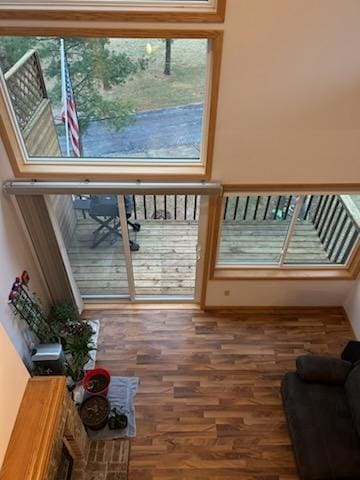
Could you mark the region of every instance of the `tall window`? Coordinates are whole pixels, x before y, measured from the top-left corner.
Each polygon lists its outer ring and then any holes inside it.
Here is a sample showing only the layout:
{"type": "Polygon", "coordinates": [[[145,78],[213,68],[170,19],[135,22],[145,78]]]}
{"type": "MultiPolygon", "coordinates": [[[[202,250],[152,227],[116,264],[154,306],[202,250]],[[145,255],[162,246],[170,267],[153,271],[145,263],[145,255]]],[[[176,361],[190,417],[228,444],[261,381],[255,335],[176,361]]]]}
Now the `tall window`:
{"type": "Polygon", "coordinates": [[[208,110],[207,104],[209,40],[205,38],[74,38],[45,37],[0,37],[0,64],[13,115],[27,155],[27,163],[91,163],[98,162],[136,164],[157,163],[199,164],[204,161],[206,149],[204,132],[207,126],[208,110]]]}

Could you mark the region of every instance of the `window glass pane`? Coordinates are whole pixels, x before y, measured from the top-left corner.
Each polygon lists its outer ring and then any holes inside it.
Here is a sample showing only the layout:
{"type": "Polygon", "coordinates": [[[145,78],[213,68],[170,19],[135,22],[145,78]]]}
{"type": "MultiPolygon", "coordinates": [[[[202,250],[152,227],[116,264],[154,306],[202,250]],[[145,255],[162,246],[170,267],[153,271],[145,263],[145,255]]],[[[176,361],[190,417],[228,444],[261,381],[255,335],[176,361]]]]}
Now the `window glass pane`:
{"type": "Polygon", "coordinates": [[[200,196],[190,195],[134,195],[132,217],[130,217],[129,231],[138,246],[138,250],[132,248],[132,260],[136,295],[141,296],[179,296],[193,298],[195,290],[196,268],[197,264],[196,249],[198,239],[200,196]],[[141,228],[136,227],[137,223],[141,228]]]}
{"type": "Polygon", "coordinates": [[[121,232],[119,225],[119,213],[116,196],[109,195],[93,196],[85,195],[51,195],[50,199],[68,255],[73,275],[82,297],[96,296],[105,298],[108,296],[127,297],[129,293],[126,267],[121,232]]]}
{"type": "Polygon", "coordinates": [[[345,264],[359,236],[359,209],[360,205],[359,196],[333,195],[307,195],[304,199],[300,213],[297,220],[294,234],[290,242],[288,252],[284,263],[291,264],[345,264]]]}
{"type": "Polygon", "coordinates": [[[257,196],[253,195],[247,196],[243,195],[224,198],[224,209],[218,260],[218,264],[278,264],[294,210],[295,197],[287,196],[257,196]]]}
{"type": "Polygon", "coordinates": [[[134,162],[155,159],[160,161],[200,162],[207,69],[207,39],[178,39],[66,38],[63,43],[59,37],[0,37],[0,63],[17,121],[30,159],[42,157],[52,158],[54,162],[60,157],[73,161],[88,161],[92,158],[113,159],[126,159],[134,162]]]}

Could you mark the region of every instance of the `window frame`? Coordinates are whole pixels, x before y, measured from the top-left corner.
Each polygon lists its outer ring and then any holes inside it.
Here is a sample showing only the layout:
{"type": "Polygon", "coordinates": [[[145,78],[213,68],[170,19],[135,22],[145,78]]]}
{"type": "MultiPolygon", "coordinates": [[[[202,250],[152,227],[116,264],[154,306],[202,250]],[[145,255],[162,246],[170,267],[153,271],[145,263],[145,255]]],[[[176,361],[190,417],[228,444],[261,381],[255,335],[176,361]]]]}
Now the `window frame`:
{"type": "Polygon", "coordinates": [[[360,189],[360,184],[352,184],[348,185],[321,185],[305,186],[301,185],[255,186],[225,185],[222,196],[217,197],[214,207],[214,220],[212,224],[212,235],[209,240],[208,247],[210,252],[209,267],[209,280],[318,280],[322,279],[337,280],[346,279],[351,280],[356,278],[360,272],[360,238],[358,238],[345,264],[341,265],[329,264],[288,264],[279,262],[279,264],[222,264],[218,263],[218,257],[221,239],[224,208],[224,200],[229,194],[250,195],[277,195],[290,194],[294,196],[328,194],[349,195],[359,193],[360,189]]]}
{"type": "Polygon", "coordinates": [[[70,161],[63,162],[45,161],[30,161],[26,150],[5,85],[0,80],[0,127],[2,132],[2,138],[15,176],[21,178],[39,178],[98,179],[102,180],[111,179],[126,179],[141,178],[164,179],[210,179],[213,157],[219,88],[223,38],[223,30],[202,30],[124,29],[44,27],[27,28],[23,27],[0,27],[0,35],[29,36],[97,37],[120,38],[162,38],[185,39],[207,39],[209,43],[204,116],[203,115],[202,157],[199,162],[186,161],[182,162],[138,160],[121,160],[116,163],[114,158],[107,162],[106,158],[88,162],[70,161]]]}
{"type": "Polygon", "coordinates": [[[39,6],[39,2],[27,2],[20,0],[10,2],[2,0],[0,4],[1,18],[5,20],[43,20],[60,21],[64,20],[89,21],[116,21],[139,22],[177,22],[196,23],[200,22],[215,23],[221,23],[225,21],[226,0],[208,0],[207,4],[200,0],[195,0],[167,2],[166,0],[108,0],[104,7],[99,0],[91,2],[84,0],[77,0],[75,8],[63,0],[56,1],[57,5],[50,1],[43,1],[39,6]]]}

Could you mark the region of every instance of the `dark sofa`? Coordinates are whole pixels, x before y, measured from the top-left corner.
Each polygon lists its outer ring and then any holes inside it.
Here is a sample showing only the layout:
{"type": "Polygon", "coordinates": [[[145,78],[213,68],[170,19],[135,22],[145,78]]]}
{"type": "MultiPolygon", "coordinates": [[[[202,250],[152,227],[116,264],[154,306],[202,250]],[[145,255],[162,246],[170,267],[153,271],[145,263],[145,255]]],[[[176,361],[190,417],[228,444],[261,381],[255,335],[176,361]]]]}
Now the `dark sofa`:
{"type": "Polygon", "coordinates": [[[298,471],[302,480],[360,480],[360,365],[334,358],[321,357],[308,355],[297,358],[296,372],[286,374],[283,379],[281,389],[284,407],[293,444],[298,471]]]}

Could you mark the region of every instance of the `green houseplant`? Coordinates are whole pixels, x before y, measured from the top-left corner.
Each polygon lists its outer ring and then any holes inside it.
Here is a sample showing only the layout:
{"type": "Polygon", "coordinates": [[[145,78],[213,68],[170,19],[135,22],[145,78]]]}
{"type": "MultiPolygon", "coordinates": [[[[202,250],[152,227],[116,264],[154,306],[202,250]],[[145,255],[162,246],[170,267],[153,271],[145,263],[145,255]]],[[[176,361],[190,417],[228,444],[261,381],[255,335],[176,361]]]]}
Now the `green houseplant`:
{"type": "Polygon", "coordinates": [[[94,332],[91,326],[88,322],[81,320],[77,310],[72,304],[66,302],[54,305],[51,309],[48,317],[48,321],[51,326],[52,330],[56,332],[62,343],[67,360],[66,365],[67,372],[74,382],[80,381],[84,374],[84,367],[90,358],[90,352],[96,350],[96,345],[90,340],[94,332]]]}

